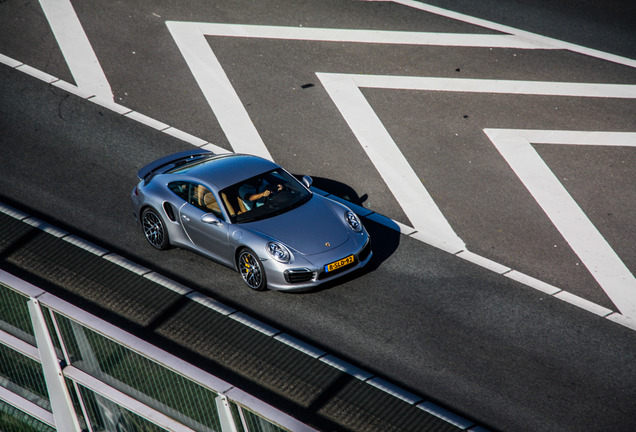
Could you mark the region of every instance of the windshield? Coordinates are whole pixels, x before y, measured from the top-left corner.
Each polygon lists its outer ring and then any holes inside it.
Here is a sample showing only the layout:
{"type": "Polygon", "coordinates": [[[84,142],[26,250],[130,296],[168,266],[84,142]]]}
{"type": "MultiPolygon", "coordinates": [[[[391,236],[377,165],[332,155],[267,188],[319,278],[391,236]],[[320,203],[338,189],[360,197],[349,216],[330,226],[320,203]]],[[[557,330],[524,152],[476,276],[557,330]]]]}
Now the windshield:
{"type": "Polygon", "coordinates": [[[309,200],[312,194],[295,178],[282,169],[276,169],[243,181],[224,189],[220,193],[222,200],[233,223],[241,223],[264,219],[286,212],[303,204],[309,200]]]}

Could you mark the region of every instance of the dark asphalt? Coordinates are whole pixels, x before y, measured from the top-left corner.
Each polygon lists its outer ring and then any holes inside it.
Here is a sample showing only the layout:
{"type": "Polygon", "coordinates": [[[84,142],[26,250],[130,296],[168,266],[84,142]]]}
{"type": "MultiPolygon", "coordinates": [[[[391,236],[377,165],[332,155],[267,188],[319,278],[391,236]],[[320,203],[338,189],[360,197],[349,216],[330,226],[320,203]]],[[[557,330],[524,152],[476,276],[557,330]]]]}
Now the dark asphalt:
{"type": "MultiPolygon", "coordinates": [[[[132,217],[128,200],[138,167],[156,158],[191,146],[17,72],[0,65],[0,199],[215,298],[495,430],[630,431],[636,421],[636,342],[632,331],[368,221],[374,241],[375,260],[367,271],[310,294],[252,293],[243,287],[237,274],[186,251],[155,252],[145,242],[132,217]]],[[[523,127],[633,131],[636,108],[632,101],[582,101],[567,99],[421,94],[375,90],[364,93],[417,172],[426,175],[425,184],[471,250],[608,307],[614,307],[571,252],[480,132],[485,127],[523,127]],[[456,132],[465,138],[453,143],[456,132]]],[[[351,47],[335,44],[248,41],[208,38],[275,159],[295,173],[312,175],[335,192],[345,193],[372,210],[406,223],[406,218],[319,84],[314,72],[407,74],[456,77],[636,83],[634,70],[571,53],[474,50],[351,47]]],[[[210,5],[194,2],[188,10],[158,1],[133,9],[121,4],[74,5],[115,92],[116,101],[228,149],[228,144],[166,28],[165,19],[421,31],[485,32],[475,27],[392,4],[348,1],[255,3],[232,1],[210,5]]],[[[628,192],[636,190],[633,171],[634,152],[609,153],[588,148],[574,153],[546,147],[539,152],[562,177],[578,178],[571,187],[596,225],[610,221],[602,231],[632,271],[636,268],[633,216],[636,204],[628,192]]],[[[494,7],[468,4],[465,12],[571,42],[634,57],[633,13],[614,2],[602,13],[590,2],[560,2],[554,14],[546,2],[503,2],[494,7]]],[[[0,25],[20,37],[0,37],[0,52],[72,83],[72,79],[37,3],[0,2],[0,25]]]]}

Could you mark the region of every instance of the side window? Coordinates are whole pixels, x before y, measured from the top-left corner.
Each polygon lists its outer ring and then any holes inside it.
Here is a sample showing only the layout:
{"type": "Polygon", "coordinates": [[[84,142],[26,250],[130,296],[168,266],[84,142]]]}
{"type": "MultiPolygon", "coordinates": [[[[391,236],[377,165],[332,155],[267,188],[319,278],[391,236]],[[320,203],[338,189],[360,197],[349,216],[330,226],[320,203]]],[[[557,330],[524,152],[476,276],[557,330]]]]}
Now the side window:
{"type": "Polygon", "coordinates": [[[224,219],[219,205],[212,192],[203,186],[202,185],[186,182],[173,182],[168,185],[170,190],[190,204],[198,208],[207,213],[212,213],[219,218],[224,219]]]}
{"type": "Polygon", "coordinates": [[[199,208],[205,212],[210,212],[219,218],[223,218],[221,210],[219,205],[217,201],[212,192],[203,186],[199,185],[192,184],[191,187],[193,188],[191,198],[189,201],[191,204],[199,208]]]}
{"type": "Polygon", "coordinates": [[[189,201],[189,187],[188,183],[180,182],[173,182],[168,185],[169,189],[182,199],[186,201],[189,201]]]}

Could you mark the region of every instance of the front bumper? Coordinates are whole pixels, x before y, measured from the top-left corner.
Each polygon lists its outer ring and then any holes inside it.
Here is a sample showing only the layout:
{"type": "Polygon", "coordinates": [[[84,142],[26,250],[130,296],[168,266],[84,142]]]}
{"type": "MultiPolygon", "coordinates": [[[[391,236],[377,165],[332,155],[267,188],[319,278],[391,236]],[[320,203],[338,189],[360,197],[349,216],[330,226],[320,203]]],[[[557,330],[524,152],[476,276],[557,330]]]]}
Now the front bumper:
{"type": "Polygon", "coordinates": [[[369,262],[372,257],[371,242],[369,237],[362,247],[355,250],[348,250],[344,248],[338,248],[337,255],[343,257],[353,255],[354,259],[353,263],[328,273],[325,269],[326,265],[333,261],[333,252],[321,259],[314,256],[312,261],[322,263],[317,265],[302,267],[303,266],[296,267],[292,265],[283,267],[271,260],[263,261],[268,283],[268,288],[273,290],[288,291],[303,291],[308,290],[328,281],[332,280],[350,273],[363,267],[369,262]]]}

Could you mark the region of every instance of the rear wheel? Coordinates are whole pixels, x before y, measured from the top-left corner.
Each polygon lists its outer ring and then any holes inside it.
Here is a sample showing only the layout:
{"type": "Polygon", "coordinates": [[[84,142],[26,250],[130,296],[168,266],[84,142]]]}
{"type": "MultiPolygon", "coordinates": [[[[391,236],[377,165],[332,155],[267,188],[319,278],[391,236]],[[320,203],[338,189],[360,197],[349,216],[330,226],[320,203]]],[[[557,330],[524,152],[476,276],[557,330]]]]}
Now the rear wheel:
{"type": "Polygon", "coordinates": [[[169,239],[165,223],[161,217],[154,209],[148,208],[142,214],[142,225],[145,237],[153,247],[160,250],[166,250],[169,246],[169,239]]]}
{"type": "Polygon", "coordinates": [[[265,290],[267,286],[265,273],[261,263],[258,257],[251,249],[245,248],[240,251],[237,260],[237,267],[245,283],[252,289],[256,291],[261,291],[265,290]]]}

